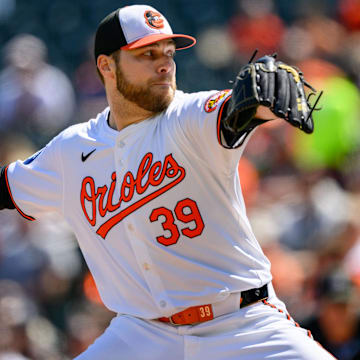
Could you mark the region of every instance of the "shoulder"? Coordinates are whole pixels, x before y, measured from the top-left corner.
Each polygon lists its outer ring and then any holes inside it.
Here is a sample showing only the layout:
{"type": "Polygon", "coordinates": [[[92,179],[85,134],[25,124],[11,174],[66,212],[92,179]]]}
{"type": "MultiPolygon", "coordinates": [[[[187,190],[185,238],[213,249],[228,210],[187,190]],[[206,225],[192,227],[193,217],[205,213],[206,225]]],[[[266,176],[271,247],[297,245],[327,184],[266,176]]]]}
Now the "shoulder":
{"type": "Polygon", "coordinates": [[[177,91],[171,107],[172,110],[196,111],[200,112],[209,113],[214,112],[221,104],[224,99],[230,95],[231,90],[212,90],[208,91],[204,91],[192,93],[186,93],[181,91],[177,91]]]}
{"type": "Polygon", "coordinates": [[[58,141],[65,141],[67,142],[73,140],[80,141],[81,139],[86,140],[92,140],[101,138],[101,134],[103,133],[103,129],[106,128],[106,124],[107,118],[109,112],[109,108],[107,108],[100,113],[94,118],[91,119],[86,122],[75,124],[70,126],[62,131],[55,139],[58,141]]]}

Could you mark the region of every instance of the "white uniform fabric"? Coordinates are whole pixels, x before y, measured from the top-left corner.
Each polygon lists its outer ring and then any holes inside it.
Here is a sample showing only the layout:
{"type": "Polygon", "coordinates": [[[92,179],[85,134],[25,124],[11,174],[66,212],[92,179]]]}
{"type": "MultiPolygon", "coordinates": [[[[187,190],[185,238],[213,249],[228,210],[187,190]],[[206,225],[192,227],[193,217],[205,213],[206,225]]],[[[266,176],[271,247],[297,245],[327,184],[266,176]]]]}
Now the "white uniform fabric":
{"type": "MultiPolygon", "coordinates": [[[[67,220],[76,234],[82,252],[96,283],[103,302],[110,310],[123,315],[116,318],[96,346],[102,347],[116,338],[120,341],[112,346],[118,351],[110,356],[110,344],[105,356],[84,355],[78,359],[160,359],[165,358],[174,343],[174,359],[236,359],[236,351],[248,346],[253,352],[260,346],[265,352],[266,346],[254,338],[248,330],[261,333],[261,313],[265,314],[263,321],[267,329],[276,330],[276,324],[267,323],[269,315],[276,312],[262,304],[255,306],[261,311],[252,318],[253,310],[245,309],[202,325],[174,328],[170,325],[143,320],[169,316],[190,306],[219,303],[242,291],[259,287],[271,281],[270,266],[253,233],[247,218],[237,169],[237,165],[245,145],[233,150],[224,149],[219,143],[217,134],[218,112],[229,93],[204,92],[189,94],[177,91],[174,100],[163,114],[116,131],[109,127],[107,120],[109,112],[108,108],[89,122],[72,126],[58,135],[36,156],[24,162],[18,161],[9,165],[7,175],[10,191],[18,209],[27,217],[37,218],[50,211],[55,211],[67,220]],[[230,338],[225,357],[215,350],[229,330],[230,338]],[[141,341],[141,349],[146,343],[153,349],[135,356],[132,352],[141,341]],[[164,357],[156,356],[155,346],[164,357]],[[224,329],[219,325],[224,317],[224,329]],[[179,335],[186,338],[185,346],[179,335]],[[238,324],[235,331],[232,321],[238,324]],[[260,329],[251,328],[256,324],[260,329]],[[122,341],[121,336],[129,337],[122,341]]],[[[265,339],[269,331],[260,335],[265,339]]]]}
{"type": "Polygon", "coordinates": [[[177,91],[175,99],[164,114],[127,127],[120,131],[113,130],[107,123],[108,109],[87,123],[73,126],[61,133],[30,163],[17,162],[10,165],[7,172],[11,191],[16,204],[25,214],[36,218],[49,211],[57,211],[71,224],[105,305],[113,311],[149,319],[168,316],[190,306],[213,303],[223,300],[231,293],[259,287],[271,281],[270,266],[255,238],[246,215],[238,177],[237,166],[243,147],[236,150],[225,150],[217,141],[217,111],[205,112],[204,105],[213,92],[187,94],[177,91]],[[104,238],[97,234],[110,219],[140,201],[145,203],[114,224],[104,238]],[[176,218],[175,207],[187,198],[194,209],[177,207],[178,212],[201,214],[198,225],[190,214],[183,222],[176,218]],[[176,244],[166,246],[156,240],[158,236],[171,237],[177,228],[180,235],[176,244]],[[170,231],[161,227],[167,216],[174,218],[175,226],[170,225],[170,231]],[[150,171],[157,175],[159,185],[147,185],[150,171]],[[159,217],[154,221],[149,220],[153,210],[158,208],[167,209],[159,212],[159,217]],[[135,182],[135,178],[138,182],[135,189],[125,188],[125,183],[135,182]],[[80,161],[82,153],[86,154],[96,149],[85,162],[80,161]],[[121,195],[121,206],[112,212],[104,207],[115,208],[119,201],[121,195]],[[168,170],[165,175],[164,167],[166,162],[168,170]],[[189,236],[182,234],[188,228],[189,236]],[[112,181],[116,173],[116,185],[112,181]]]}
{"type": "Polygon", "coordinates": [[[181,360],[254,360],[274,359],[279,360],[332,360],[336,359],[310,337],[305,330],[297,326],[293,319],[289,318],[284,310],[280,313],[279,309],[285,309],[284,304],[277,299],[271,286],[269,301],[272,305],[276,304],[277,308],[271,307],[260,302],[204,323],[193,326],[187,325],[178,327],[151,320],[147,320],[121,315],[114,318],[104,334],[100,337],[82,354],[74,360],[158,360],[162,359],[181,360]]]}

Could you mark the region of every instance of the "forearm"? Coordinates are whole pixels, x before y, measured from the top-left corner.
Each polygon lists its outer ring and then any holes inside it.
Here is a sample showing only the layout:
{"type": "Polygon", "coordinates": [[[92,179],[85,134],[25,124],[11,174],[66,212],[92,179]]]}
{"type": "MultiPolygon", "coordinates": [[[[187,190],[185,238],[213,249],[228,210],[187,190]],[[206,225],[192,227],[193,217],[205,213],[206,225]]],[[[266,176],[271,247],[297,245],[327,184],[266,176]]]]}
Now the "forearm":
{"type": "Polygon", "coordinates": [[[5,173],[5,167],[0,167],[0,210],[5,209],[14,209],[15,207],[8,189],[5,173]]]}
{"type": "Polygon", "coordinates": [[[248,111],[244,111],[240,112],[234,116],[234,114],[232,114],[234,120],[230,124],[227,120],[228,116],[228,102],[223,111],[220,122],[221,126],[221,132],[226,143],[223,143],[223,146],[230,148],[235,148],[241,145],[247,136],[256,127],[261,124],[267,121],[269,119],[262,119],[257,115],[259,115],[256,108],[249,109],[248,111]]]}

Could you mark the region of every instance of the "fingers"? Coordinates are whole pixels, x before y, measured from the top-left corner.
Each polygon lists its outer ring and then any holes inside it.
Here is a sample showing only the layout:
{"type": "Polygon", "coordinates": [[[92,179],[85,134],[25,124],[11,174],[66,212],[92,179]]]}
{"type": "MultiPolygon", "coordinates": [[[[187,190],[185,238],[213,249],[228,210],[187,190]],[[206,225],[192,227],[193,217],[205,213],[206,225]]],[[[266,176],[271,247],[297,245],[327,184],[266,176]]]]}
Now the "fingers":
{"type": "Polygon", "coordinates": [[[274,90],[275,92],[275,78],[276,78],[275,74],[277,69],[276,65],[276,61],[274,57],[270,56],[265,56],[257,60],[255,64],[255,68],[257,72],[256,83],[257,81],[257,90],[259,94],[259,100],[261,105],[268,107],[272,107],[274,103],[275,95],[274,90]]]}
{"type": "Polygon", "coordinates": [[[305,133],[310,134],[314,131],[314,125],[313,120],[311,116],[309,116],[303,123],[302,128],[301,128],[305,133]]]}
{"type": "Polygon", "coordinates": [[[279,68],[276,74],[275,99],[276,99],[274,105],[273,111],[277,116],[282,118],[286,118],[288,113],[290,100],[290,84],[288,75],[286,70],[279,68]]]}
{"type": "Polygon", "coordinates": [[[287,73],[288,77],[290,92],[290,96],[288,116],[288,122],[294,126],[300,128],[302,128],[302,116],[304,119],[302,112],[301,94],[299,92],[297,84],[292,74],[291,73],[287,73]]]}
{"type": "Polygon", "coordinates": [[[267,72],[261,71],[261,72],[257,74],[257,89],[259,93],[259,98],[260,104],[269,107],[273,106],[274,101],[275,97],[274,90],[275,92],[275,72],[267,72]]]}
{"type": "Polygon", "coordinates": [[[269,108],[276,116],[284,119],[292,125],[302,130],[307,133],[312,133],[314,128],[313,120],[311,116],[312,112],[308,103],[304,89],[304,81],[302,73],[299,69],[276,60],[273,56],[265,56],[254,62],[255,80],[254,88],[257,94],[258,103],[269,108]]]}
{"type": "Polygon", "coordinates": [[[299,128],[306,133],[312,133],[314,127],[312,118],[310,113],[308,104],[306,98],[303,82],[297,72],[293,67],[293,71],[288,72],[289,81],[290,87],[290,99],[289,110],[287,118],[287,121],[294,126],[299,128]]]}
{"type": "Polygon", "coordinates": [[[278,69],[276,74],[275,101],[273,112],[278,116],[285,119],[287,121],[292,125],[302,130],[307,133],[312,133],[314,128],[312,119],[309,113],[309,109],[302,81],[299,72],[294,68],[282,63],[278,63],[278,69]]]}
{"type": "MultiPolygon", "coordinates": [[[[313,120],[311,115],[312,111],[306,97],[303,82],[302,82],[298,84],[298,87],[300,95],[301,102],[302,120],[302,130],[306,133],[311,134],[314,130],[314,125],[313,120]]],[[[317,102],[318,100],[320,98],[317,98],[317,102]]],[[[315,103],[314,108],[316,105],[315,103]]]]}

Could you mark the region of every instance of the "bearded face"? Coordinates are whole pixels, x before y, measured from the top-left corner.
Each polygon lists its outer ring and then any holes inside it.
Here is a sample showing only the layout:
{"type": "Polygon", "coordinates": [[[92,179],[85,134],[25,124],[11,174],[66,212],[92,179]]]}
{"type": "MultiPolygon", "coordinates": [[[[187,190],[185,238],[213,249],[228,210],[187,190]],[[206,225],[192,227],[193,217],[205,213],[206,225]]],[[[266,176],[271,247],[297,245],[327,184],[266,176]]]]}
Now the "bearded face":
{"type": "Polygon", "coordinates": [[[175,76],[168,74],[160,74],[155,78],[150,78],[142,84],[135,84],[127,80],[125,72],[123,71],[119,62],[119,53],[115,59],[116,65],[116,79],[117,89],[124,98],[134,103],[140,107],[157,115],[167,109],[174,97],[176,86],[175,76]],[[170,83],[170,86],[160,85],[158,84],[165,83],[170,83]]]}

